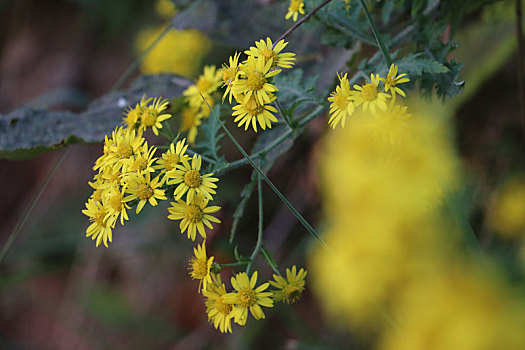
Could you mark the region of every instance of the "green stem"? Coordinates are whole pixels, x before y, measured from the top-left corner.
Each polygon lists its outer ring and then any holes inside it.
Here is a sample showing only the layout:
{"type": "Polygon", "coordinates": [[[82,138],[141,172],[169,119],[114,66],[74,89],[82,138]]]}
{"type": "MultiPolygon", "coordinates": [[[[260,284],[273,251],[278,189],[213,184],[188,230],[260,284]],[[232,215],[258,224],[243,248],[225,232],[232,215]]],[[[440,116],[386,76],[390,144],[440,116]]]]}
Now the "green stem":
{"type": "Polygon", "coordinates": [[[292,122],[288,117],[283,111],[282,107],[278,101],[277,98],[274,102],[277,109],[280,114],[282,115],[285,122],[291,129],[293,129],[292,122]]]}
{"type": "Polygon", "coordinates": [[[250,264],[250,262],[248,261],[243,261],[239,262],[224,264],[218,264],[222,267],[234,267],[246,265],[250,264]]]}
{"type": "Polygon", "coordinates": [[[211,164],[215,164],[215,161],[212,159],[208,157],[198,153],[189,149],[187,149],[186,152],[187,153],[192,156],[195,154],[200,156],[203,160],[211,164]]]}
{"type": "Polygon", "coordinates": [[[263,200],[262,193],[261,176],[259,175],[257,179],[258,189],[258,200],[259,212],[258,233],[257,242],[255,247],[250,257],[250,262],[246,269],[246,273],[249,275],[250,270],[260,250],[262,245],[263,231],[263,200]]]}
{"type": "Polygon", "coordinates": [[[372,17],[366,5],[364,0],[360,0],[360,3],[363,9],[374,34],[376,40],[378,44],[380,49],[383,54],[388,65],[389,67],[392,63],[392,60],[389,53],[387,48],[382,39],[376,27],[372,17]]]}

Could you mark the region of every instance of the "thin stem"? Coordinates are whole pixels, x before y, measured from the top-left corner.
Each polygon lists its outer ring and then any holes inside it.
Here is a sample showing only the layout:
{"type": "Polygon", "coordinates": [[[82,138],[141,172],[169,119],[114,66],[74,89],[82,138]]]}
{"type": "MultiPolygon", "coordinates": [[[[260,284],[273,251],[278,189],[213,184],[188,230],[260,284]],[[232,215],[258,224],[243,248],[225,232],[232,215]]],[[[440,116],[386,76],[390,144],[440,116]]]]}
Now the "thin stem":
{"type": "Polygon", "coordinates": [[[240,266],[247,265],[251,262],[247,261],[242,261],[238,262],[225,264],[219,264],[220,266],[224,268],[225,267],[235,267],[240,266]]]}
{"type": "Polygon", "coordinates": [[[371,27],[375,37],[380,49],[383,54],[388,65],[389,67],[392,63],[392,60],[389,53],[387,48],[382,39],[376,27],[372,17],[364,1],[365,0],[360,0],[361,5],[364,11],[368,21],[371,27]]]}
{"type": "Polygon", "coordinates": [[[205,161],[211,164],[215,164],[215,161],[212,159],[208,157],[198,153],[189,149],[186,150],[186,151],[189,155],[193,156],[195,154],[199,156],[205,161]]]}
{"type": "Polygon", "coordinates": [[[15,227],[13,231],[10,235],[0,254],[0,264],[3,262],[12,246],[15,241],[19,235],[22,229],[29,217],[32,211],[39,200],[41,196],[56,172],[69,152],[71,148],[66,148],[62,153],[53,166],[51,170],[46,177],[42,183],[39,187],[38,191],[31,201],[29,205],[15,227]]]}
{"type": "Polygon", "coordinates": [[[283,202],[309,232],[313,236],[317,239],[324,248],[329,250],[329,248],[319,235],[313,228],[286,198],[277,188],[264,173],[256,163],[250,158],[246,152],[238,142],[220,119],[219,115],[216,115],[210,105],[199,91],[199,93],[211,112],[218,121],[222,128],[233,143],[236,147],[265,181],[275,193],[283,202]]]}
{"type": "Polygon", "coordinates": [[[323,7],[328,4],[331,0],[325,0],[324,2],[319,5],[307,14],[284,33],[276,40],[273,46],[274,47],[279,42],[284,39],[296,29],[303,23],[307,20],[314,14],[323,7]]]}
{"type": "Polygon", "coordinates": [[[274,102],[277,109],[280,114],[282,115],[285,122],[291,129],[293,129],[292,122],[288,117],[283,111],[283,109],[278,100],[276,99],[274,102]]]}
{"type": "Polygon", "coordinates": [[[250,258],[250,262],[246,269],[246,273],[249,275],[250,270],[260,250],[262,245],[263,231],[263,201],[262,192],[261,177],[259,174],[257,179],[258,189],[258,200],[259,212],[258,233],[257,242],[255,247],[252,253],[250,258]]]}

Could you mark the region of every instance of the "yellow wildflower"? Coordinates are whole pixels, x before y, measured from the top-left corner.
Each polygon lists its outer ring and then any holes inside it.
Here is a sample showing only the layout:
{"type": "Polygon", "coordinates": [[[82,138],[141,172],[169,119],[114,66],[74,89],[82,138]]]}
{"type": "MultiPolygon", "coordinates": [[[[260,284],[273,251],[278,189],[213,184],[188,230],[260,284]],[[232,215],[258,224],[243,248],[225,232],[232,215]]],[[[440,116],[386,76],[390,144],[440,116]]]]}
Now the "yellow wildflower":
{"type": "Polygon", "coordinates": [[[130,194],[124,198],[124,203],[135,199],[139,200],[136,210],[137,215],[148,201],[153,206],[158,205],[157,199],[163,200],[167,199],[165,195],[165,191],[161,189],[162,183],[159,179],[160,175],[152,180],[151,177],[151,173],[147,172],[145,175],[136,173],[132,173],[126,177],[126,182],[127,186],[124,192],[130,194]]]}
{"type": "Polygon", "coordinates": [[[274,274],[273,277],[275,281],[268,281],[274,287],[278,289],[273,291],[273,299],[276,301],[281,301],[287,304],[292,304],[299,300],[301,294],[304,290],[305,283],[305,279],[307,272],[302,267],[297,273],[297,269],[295,265],[293,265],[291,270],[287,268],[286,271],[286,279],[281,276],[274,274]]]}
{"type": "Polygon", "coordinates": [[[241,66],[241,78],[234,82],[233,89],[233,94],[244,94],[244,102],[246,102],[253,94],[259,104],[263,105],[271,102],[270,95],[279,89],[272,84],[268,83],[268,79],[280,73],[281,69],[271,70],[272,61],[265,62],[265,58],[263,57],[254,58],[253,56],[249,56],[246,64],[241,66]]]}
{"type": "Polygon", "coordinates": [[[256,47],[250,47],[250,49],[245,51],[247,55],[255,58],[262,57],[264,58],[264,64],[271,62],[270,68],[272,69],[276,67],[291,68],[294,63],[295,59],[295,53],[280,53],[289,43],[281,40],[273,46],[272,40],[268,37],[265,42],[263,39],[255,42],[256,47]]]}
{"type": "Polygon", "coordinates": [[[505,237],[510,237],[519,235],[524,237],[525,233],[525,179],[521,178],[513,178],[505,184],[493,194],[487,209],[487,221],[489,226],[499,234],[505,237]]]}
{"type": "MultiPolygon", "coordinates": [[[[272,127],[271,122],[277,122],[277,118],[271,113],[277,113],[277,109],[269,104],[260,104],[253,95],[247,100],[245,100],[242,94],[238,99],[239,104],[233,107],[234,112],[231,115],[235,117],[234,122],[238,122],[238,126],[241,127],[244,123],[246,131],[251,124],[255,132],[257,132],[257,123],[259,123],[260,127],[264,130],[272,127]]],[[[275,97],[270,94],[270,101],[274,101],[275,97]]]]}
{"type": "Polygon", "coordinates": [[[231,305],[224,302],[224,297],[227,293],[225,286],[219,279],[219,284],[202,292],[206,299],[206,311],[209,321],[213,322],[214,327],[219,329],[222,333],[232,332],[231,323],[232,317],[232,311],[233,309],[231,305]]]}
{"type": "Polygon", "coordinates": [[[228,96],[229,103],[231,103],[232,97],[232,89],[233,83],[237,80],[240,73],[239,68],[239,62],[238,62],[240,54],[236,52],[234,55],[229,57],[229,66],[225,64],[224,65],[220,72],[222,75],[222,80],[223,82],[222,87],[227,87],[223,95],[222,100],[224,100],[227,94],[228,96]]]}
{"type": "Polygon", "coordinates": [[[347,117],[352,115],[354,111],[354,104],[352,101],[351,93],[349,83],[347,76],[347,72],[342,76],[338,75],[340,82],[335,91],[331,92],[330,97],[328,97],[328,101],[332,102],[330,106],[330,113],[329,124],[333,129],[341,122],[342,127],[344,128],[347,117]]]}
{"type": "Polygon", "coordinates": [[[163,19],[169,19],[173,17],[178,12],[174,3],[174,1],[170,0],[157,0],[155,4],[155,10],[157,14],[158,15],[163,19]]]}
{"type": "Polygon", "coordinates": [[[131,208],[124,201],[124,188],[120,188],[118,185],[114,184],[109,186],[103,198],[104,206],[107,210],[106,219],[114,224],[120,215],[120,219],[121,225],[124,225],[124,220],[129,220],[126,210],[131,208]]]}
{"type": "Polygon", "coordinates": [[[159,133],[158,129],[162,129],[162,122],[172,117],[172,115],[164,112],[169,104],[169,101],[161,98],[154,98],[150,105],[151,99],[146,99],[144,96],[140,103],[141,110],[140,121],[140,129],[144,130],[149,127],[151,127],[155,135],[158,135],[159,133]]]}
{"type": "Polygon", "coordinates": [[[197,247],[193,249],[194,251],[194,256],[190,260],[190,267],[189,267],[191,279],[199,279],[199,287],[198,291],[201,292],[201,285],[203,291],[206,291],[208,283],[212,283],[210,268],[212,267],[214,257],[207,258],[206,249],[205,245],[206,241],[204,241],[201,245],[197,245],[197,247]]]}
{"type": "Polygon", "coordinates": [[[96,202],[90,198],[86,204],[86,209],[82,210],[82,214],[83,213],[90,218],[88,219],[93,223],[86,229],[86,238],[91,236],[94,241],[96,238],[96,246],[98,247],[102,241],[107,248],[108,246],[108,241],[112,243],[112,223],[110,219],[109,221],[108,214],[109,212],[102,202],[96,202]]]}
{"type": "Polygon", "coordinates": [[[161,175],[176,168],[176,166],[184,160],[187,161],[188,157],[185,153],[189,145],[184,145],[186,138],[177,142],[176,146],[171,142],[170,147],[157,161],[157,165],[153,166],[154,169],[159,170],[161,175]]]}
{"type": "Polygon", "coordinates": [[[304,9],[304,0],[290,0],[290,3],[287,14],[285,15],[285,19],[290,19],[288,18],[293,17],[293,22],[297,21],[298,15],[299,13],[303,15],[305,14],[304,9]]]}
{"type": "Polygon", "coordinates": [[[404,83],[411,81],[407,76],[407,74],[403,74],[397,75],[398,71],[398,67],[393,64],[390,65],[389,71],[386,78],[379,78],[384,82],[385,86],[385,92],[390,91],[393,99],[395,100],[396,93],[400,94],[401,96],[406,97],[405,92],[396,85],[404,83]]]}
{"type": "Polygon", "coordinates": [[[362,86],[358,85],[354,85],[354,89],[358,91],[352,91],[351,94],[355,101],[355,106],[358,106],[362,104],[363,111],[365,112],[369,109],[374,113],[376,112],[376,108],[383,110],[383,111],[387,109],[386,101],[390,96],[382,92],[379,92],[379,83],[380,79],[378,75],[371,74],[370,78],[371,82],[366,84],[362,86]]]}
{"type": "Polygon", "coordinates": [[[188,142],[190,145],[194,145],[198,131],[198,127],[202,124],[201,120],[204,115],[195,108],[188,107],[183,110],[182,115],[182,119],[180,129],[181,133],[182,132],[188,131],[188,142]]]}
{"type": "Polygon", "coordinates": [[[204,72],[200,76],[195,84],[188,87],[183,93],[189,100],[190,106],[198,109],[203,108],[207,109],[206,103],[204,102],[204,98],[212,106],[213,100],[210,95],[216,91],[221,84],[221,75],[214,65],[204,66],[204,72]]]}

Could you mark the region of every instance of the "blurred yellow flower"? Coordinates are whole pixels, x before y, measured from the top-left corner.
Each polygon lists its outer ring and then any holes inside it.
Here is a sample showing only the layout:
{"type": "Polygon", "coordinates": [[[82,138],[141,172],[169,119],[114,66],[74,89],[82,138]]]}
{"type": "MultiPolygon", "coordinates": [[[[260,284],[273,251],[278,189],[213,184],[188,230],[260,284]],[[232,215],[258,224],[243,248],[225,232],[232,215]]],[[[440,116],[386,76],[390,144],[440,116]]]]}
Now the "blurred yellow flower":
{"type": "Polygon", "coordinates": [[[525,178],[518,178],[516,177],[508,181],[499,189],[493,194],[486,211],[488,226],[499,234],[505,237],[510,237],[519,235],[524,237],[525,231],[525,178]]]}
{"type": "Polygon", "coordinates": [[[155,4],[155,10],[158,16],[162,18],[163,19],[169,19],[171,18],[178,12],[176,8],[175,4],[173,0],[157,0],[155,4]]]}

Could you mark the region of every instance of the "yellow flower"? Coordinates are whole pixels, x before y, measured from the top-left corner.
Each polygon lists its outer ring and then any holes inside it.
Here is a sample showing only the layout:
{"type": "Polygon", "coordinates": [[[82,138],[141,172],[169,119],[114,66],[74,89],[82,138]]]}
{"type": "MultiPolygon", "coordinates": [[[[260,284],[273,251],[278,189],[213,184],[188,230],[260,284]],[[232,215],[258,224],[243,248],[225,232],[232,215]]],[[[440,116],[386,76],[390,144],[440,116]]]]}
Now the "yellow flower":
{"type": "Polygon", "coordinates": [[[246,64],[241,66],[241,78],[234,82],[233,89],[233,94],[244,94],[244,102],[246,102],[253,94],[259,104],[263,105],[271,102],[270,95],[274,92],[278,91],[278,88],[268,82],[268,79],[280,73],[280,69],[270,71],[272,63],[272,61],[265,62],[265,57],[260,57],[256,58],[249,56],[246,64]]]}
{"type": "Polygon", "coordinates": [[[120,127],[113,131],[112,138],[113,141],[110,146],[110,152],[107,157],[105,163],[112,166],[114,173],[118,173],[123,165],[122,160],[127,159],[131,159],[134,155],[138,153],[145,140],[142,136],[142,133],[120,127]]]}
{"type": "Polygon", "coordinates": [[[157,161],[157,165],[153,166],[154,169],[159,170],[161,175],[176,168],[176,166],[184,160],[187,161],[188,157],[185,153],[189,145],[184,145],[186,138],[177,142],[176,146],[171,142],[170,147],[157,161]]]}
{"type": "Polygon", "coordinates": [[[514,178],[504,184],[502,188],[498,189],[492,196],[487,209],[487,220],[489,227],[502,236],[506,237],[521,236],[525,236],[525,179],[521,178],[514,178]]]}
{"type": "Polygon", "coordinates": [[[195,84],[188,87],[182,94],[189,99],[189,103],[191,107],[199,109],[202,108],[208,108],[205,104],[204,99],[212,106],[213,100],[210,95],[216,91],[221,84],[221,75],[214,65],[204,66],[204,71],[195,84]]]}
{"type": "Polygon", "coordinates": [[[305,14],[304,9],[304,0],[291,0],[290,3],[287,14],[286,13],[285,19],[288,19],[293,16],[293,22],[297,21],[298,15],[299,13],[303,15],[305,14]]]}
{"type": "Polygon", "coordinates": [[[235,292],[224,294],[223,299],[224,303],[233,305],[232,315],[234,319],[234,321],[240,325],[245,325],[247,320],[249,310],[255,319],[264,319],[265,316],[261,306],[268,307],[273,307],[273,302],[271,298],[272,294],[271,292],[264,292],[268,287],[270,283],[265,283],[256,288],[257,276],[257,271],[255,271],[250,279],[245,272],[236,274],[236,276],[231,278],[231,282],[232,286],[235,290],[235,292]]]}
{"type": "Polygon", "coordinates": [[[158,205],[157,199],[166,200],[165,191],[161,189],[162,183],[159,179],[160,175],[151,180],[151,173],[142,174],[132,173],[127,176],[125,180],[127,185],[124,192],[130,195],[124,198],[124,203],[135,199],[139,200],[136,210],[137,215],[148,201],[153,206],[158,205]]]}
{"type": "MultiPolygon", "coordinates": [[[[199,31],[195,29],[188,29],[182,30],[170,29],[166,35],[158,42],[144,58],[141,64],[141,73],[146,74],[175,73],[188,78],[195,76],[201,67],[202,61],[211,48],[211,41],[199,31]]],[[[140,32],[137,37],[135,45],[139,54],[143,54],[165,29],[165,25],[146,29],[140,32]]]]}
{"type": "Polygon", "coordinates": [[[224,296],[227,294],[225,285],[221,283],[217,285],[211,285],[211,287],[204,291],[203,294],[206,298],[206,311],[209,321],[213,321],[214,328],[218,329],[223,333],[232,332],[231,323],[232,317],[232,311],[233,309],[231,305],[224,302],[224,296]]]}
{"type": "Polygon", "coordinates": [[[108,211],[102,202],[97,202],[90,198],[86,204],[86,209],[82,210],[82,213],[89,217],[89,220],[93,223],[86,229],[86,238],[91,236],[94,241],[96,238],[96,246],[98,247],[102,241],[107,248],[108,246],[108,241],[112,243],[112,224],[110,220],[108,220],[108,211]]]}
{"type": "Polygon", "coordinates": [[[164,99],[158,98],[154,98],[150,105],[151,98],[147,100],[144,95],[140,103],[141,110],[140,121],[141,122],[140,129],[144,130],[149,127],[151,127],[155,135],[159,135],[158,129],[162,129],[162,122],[172,117],[172,115],[168,113],[163,113],[167,107],[170,101],[164,99]]]}
{"type": "MultiPolygon", "coordinates": [[[[260,127],[264,130],[272,127],[271,122],[277,122],[277,118],[271,113],[277,113],[277,109],[269,104],[259,104],[253,95],[246,101],[242,95],[239,98],[240,103],[233,107],[234,112],[231,115],[235,117],[234,122],[238,122],[238,126],[241,127],[244,123],[246,131],[251,124],[255,132],[257,132],[257,123],[259,123],[260,127]]],[[[271,94],[270,101],[274,101],[275,97],[271,94]]]]}
{"type": "Polygon", "coordinates": [[[191,279],[199,279],[199,287],[198,291],[201,292],[201,285],[203,291],[206,291],[208,283],[212,283],[210,268],[212,267],[214,257],[207,258],[205,243],[205,240],[201,245],[197,245],[194,249],[194,256],[190,260],[190,267],[189,267],[191,279]]]}
{"type": "Polygon", "coordinates": [[[141,174],[154,172],[155,170],[152,164],[158,159],[154,155],[157,149],[153,146],[148,148],[147,140],[138,150],[136,154],[130,158],[121,161],[122,165],[122,169],[123,173],[135,172],[141,174]]]}
{"type": "Polygon", "coordinates": [[[328,101],[332,102],[330,106],[330,113],[329,124],[333,129],[341,122],[342,127],[344,128],[347,117],[352,115],[354,111],[354,104],[352,101],[351,93],[349,83],[347,76],[347,73],[343,76],[338,75],[340,82],[335,91],[331,92],[330,97],[328,97],[328,101]]]}
{"type": "Polygon", "coordinates": [[[124,225],[124,219],[129,220],[126,210],[131,208],[124,202],[124,188],[121,189],[118,185],[114,184],[108,187],[103,197],[103,202],[107,212],[105,220],[108,220],[114,224],[120,215],[121,225],[124,225]]]}
{"type": "Polygon", "coordinates": [[[198,109],[193,108],[189,107],[184,109],[182,113],[182,119],[180,129],[181,133],[182,132],[188,131],[188,143],[192,146],[195,142],[198,131],[198,127],[202,124],[202,120],[203,114],[198,111],[198,109]]]}
{"type": "Polygon", "coordinates": [[[124,113],[125,117],[123,119],[124,124],[126,125],[127,129],[136,131],[140,128],[140,123],[139,119],[142,112],[141,108],[139,104],[138,104],[133,108],[129,107],[124,113]]]}
{"type": "Polygon", "coordinates": [[[390,96],[384,93],[380,92],[378,87],[380,79],[378,75],[371,74],[371,83],[366,83],[364,86],[354,85],[354,89],[358,91],[352,91],[351,93],[355,101],[355,106],[363,105],[362,107],[365,112],[369,109],[375,114],[376,107],[384,111],[387,109],[386,101],[390,96]]]}
{"type": "Polygon", "coordinates": [[[406,74],[401,74],[397,76],[398,71],[398,67],[393,64],[389,67],[389,71],[386,78],[379,78],[384,82],[385,86],[385,92],[391,91],[392,98],[395,99],[396,93],[400,94],[401,96],[406,97],[405,92],[396,85],[400,84],[405,83],[410,81],[406,74]]]}
{"type": "Polygon", "coordinates": [[[239,68],[239,64],[238,62],[240,54],[236,52],[234,55],[229,57],[229,66],[224,64],[220,72],[222,75],[222,80],[223,82],[222,87],[227,87],[223,95],[222,100],[224,100],[227,94],[228,96],[229,103],[231,103],[232,97],[232,89],[233,83],[237,80],[240,73],[239,68]]]}
{"type": "Polygon", "coordinates": [[[158,15],[163,19],[169,19],[171,18],[178,12],[174,3],[172,0],[157,0],[155,4],[155,10],[157,14],[158,15]]]}
{"type": "Polygon", "coordinates": [[[273,299],[276,301],[281,301],[287,304],[292,304],[299,300],[301,294],[304,290],[305,283],[305,279],[307,272],[302,267],[297,273],[297,269],[295,265],[293,265],[291,270],[287,268],[286,271],[286,279],[280,276],[274,274],[273,277],[275,281],[268,282],[274,287],[279,289],[273,291],[273,299]]]}
{"type": "Polygon", "coordinates": [[[208,206],[209,199],[205,198],[203,194],[199,193],[198,192],[190,203],[180,200],[171,203],[172,207],[168,208],[169,213],[168,218],[172,220],[178,220],[182,219],[180,226],[181,233],[187,230],[188,239],[195,240],[197,230],[203,238],[206,238],[206,234],[204,226],[205,224],[209,229],[213,229],[211,222],[221,223],[221,221],[210,214],[214,213],[220,210],[219,206],[208,206]]]}
{"type": "Polygon", "coordinates": [[[187,161],[183,161],[177,168],[167,172],[168,184],[170,185],[175,184],[179,184],[174,191],[174,195],[175,199],[180,199],[187,192],[187,203],[191,202],[197,193],[202,193],[206,198],[213,199],[212,194],[217,193],[213,189],[218,187],[214,182],[216,182],[220,179],[211,177],[213,173],[202,175],[200,173],[201,165],[202,161],[199,155],[194,154],[192,160],[191,167],[187,161]]]}
{"type": "Polygon", "coordinates": [[[249,47],[251,48],[244,53],[255,58],[262,57],[264,58],[264,63],[272,62],[270,68],[272,69],[278,66],[284,68],[291,68],[294,63],[295,59],[295,53],[279,53],[289,44],[283,40],[281,40],[273,46],[272,40],[268,37],[265,42],[263,39],[255,42],[256,47],[249,47]]]}

